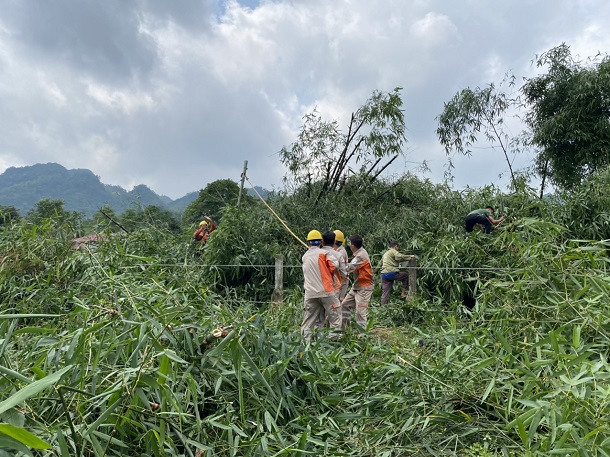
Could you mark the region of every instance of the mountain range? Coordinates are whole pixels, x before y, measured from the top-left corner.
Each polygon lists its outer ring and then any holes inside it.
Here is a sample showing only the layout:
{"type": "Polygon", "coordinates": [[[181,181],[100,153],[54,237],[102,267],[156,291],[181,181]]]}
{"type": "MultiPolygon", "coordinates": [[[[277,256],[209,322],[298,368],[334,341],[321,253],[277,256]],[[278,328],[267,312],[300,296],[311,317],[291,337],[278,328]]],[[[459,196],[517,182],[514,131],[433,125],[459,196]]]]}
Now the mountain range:
{"type": "Polygon", "coordinates": [[[0,206],[14,206],[22,216],[35,207],[38,201],[44,198],[63,201],[65,210],[75,211],[89,217],[104,205],[110,205],[118,215],[130,207],[154,205],[181,214],[189,204],[198,197],[199,191],[194,191],[176,200],[157,194],[145,185],[137,185],[132,190],[128,191],[119,186],[104,184],[94,173],[87,169],[68,169],[56,163],[47,163],[21,167],[10,167],[0,174],[0,206]]]}

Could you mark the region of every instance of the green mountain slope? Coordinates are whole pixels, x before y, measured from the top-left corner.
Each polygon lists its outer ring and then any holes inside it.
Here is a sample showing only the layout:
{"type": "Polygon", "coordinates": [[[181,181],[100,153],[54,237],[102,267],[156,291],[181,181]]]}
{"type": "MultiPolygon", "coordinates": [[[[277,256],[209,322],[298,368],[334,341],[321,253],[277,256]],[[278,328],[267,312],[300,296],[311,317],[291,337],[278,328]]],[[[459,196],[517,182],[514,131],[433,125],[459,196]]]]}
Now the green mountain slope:
{"type": "Polygon", "coordinates": [[[139,185],[128,191],[116,185],[108,185],[101,182],[98,176],[86,169],[75,169],[69,170],[61,165],[54,163],[48,163],[22,167],[11,167],[0,175],[0,205],[16,207],[22,216],[33,208],[39,200],[46,198],[64,201],[65,209],[79,212],[89,217],[104,205],[109,205],[119,214],[134,205],[140,205],[145,206],[156,205],[162,208],[180,212],[198,195],[195,191],[175,201],[165,196],[160,196],[145,185],[139,185]]]}

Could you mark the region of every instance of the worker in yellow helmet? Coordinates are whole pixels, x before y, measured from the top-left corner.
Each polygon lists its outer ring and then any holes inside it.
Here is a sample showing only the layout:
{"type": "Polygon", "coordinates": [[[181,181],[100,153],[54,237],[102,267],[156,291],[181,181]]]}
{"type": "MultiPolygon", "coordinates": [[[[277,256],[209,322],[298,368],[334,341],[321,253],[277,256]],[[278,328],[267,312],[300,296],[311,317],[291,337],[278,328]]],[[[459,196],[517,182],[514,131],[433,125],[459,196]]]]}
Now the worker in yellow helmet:
{"type": "Polygon", "coordinates": [[[201,221],[197,229],[193,235],[194,241],[200,242],[204,247],[210,235],[216,228],[216,225],[212,219],[208,216],[204,216],[204,220],[201,221]]]}
{"type": "Polygon", "coordinates": [[[345,238],[344,233],[340,230],[334,230],[335,236],[334,249],[339,259],[340,264],[339,273],[340,289],[339,287],[338,293],[340,301],[344,299],[347,293],[349,279],[348,278],[347,269],[347,265],[349,262],[349,258],[346,250],[344,246],[345,238]]]}
{"type": "Polygon", "coordinates": [[[301,327],[301,331],[305,340],[310,341],[314,330],[319,329],[327,319],[331,330],[331,337],[335,338],[341,335],[341,306],[336,293],[336,280],[335,271],[340,267],[337,258],[332,249],[335,237],[323,236],[319,230],[311,230],[307,236],[308,251],[302,256],[302,264],[304,280],[304,315],[301,327]]]}

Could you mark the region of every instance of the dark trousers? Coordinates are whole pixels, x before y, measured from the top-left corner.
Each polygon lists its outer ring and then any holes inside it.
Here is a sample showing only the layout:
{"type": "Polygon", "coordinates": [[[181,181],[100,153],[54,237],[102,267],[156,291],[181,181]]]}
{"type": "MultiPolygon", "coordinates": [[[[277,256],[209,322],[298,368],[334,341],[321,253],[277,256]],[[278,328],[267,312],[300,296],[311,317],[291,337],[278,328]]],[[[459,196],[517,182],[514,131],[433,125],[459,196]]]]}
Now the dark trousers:
{"type": "Polygon", "coordinates": [[[400,272],[391,279],[382,279],[382,288],[381,305],[385,305],[388,301],[392,291],[394,281],[401,281],[402,285],[403,296],[405,294],[408,287],[408,282],[409,276],[407,272],[400,272]]]}
{"type": "Polygon", "coordinates": [[[468,233],[472,232],[475,224],[480,224],[484,226],[486,235],[491,233],[492,225],[488,218],[482,215],[476,214],[470,214],[465,219],[465,231],[468,233]]]}

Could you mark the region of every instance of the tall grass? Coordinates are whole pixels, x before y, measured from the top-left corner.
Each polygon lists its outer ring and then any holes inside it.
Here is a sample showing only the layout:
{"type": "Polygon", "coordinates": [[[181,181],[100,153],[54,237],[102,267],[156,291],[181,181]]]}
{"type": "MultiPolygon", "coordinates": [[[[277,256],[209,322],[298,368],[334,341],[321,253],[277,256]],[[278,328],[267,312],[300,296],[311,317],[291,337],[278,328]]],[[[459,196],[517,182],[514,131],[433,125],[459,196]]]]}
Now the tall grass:
{"type": "MultiPolygon", "coordinates": [[[[607,241],[570,241],[563,226],[530,218],[517,219],[490,237],[474,235],[465,240],[457,230],[439,234],[419,233],[412,242],[421,246],[420,295],[415,302],[395,302],[381,309],[374,298],[371,311],[372,329],[363,340],[348,331],[341,342],[329,341],[323,333],[309,345],[298,335],[303,302],[296,271],[289,279],[291,288],[282,304],[269,303],[266,285],[255,281],[247,288],[218,291],[216,282],[227,278],[205,265],[221,253],[221,241],[236,240],[223,254],[233,259],[253,246],[238,228],[255,215],[249,214],[210,241],[210,251],[197,258],[189,249],[188,241],[154,229],[141,230],[77,252],[69,249],[71,228],[49,222],[36,228],[23,222],[2,233],[0,266],[2,310],[0,321],[0,455],[74,456],[277,456],[281,455],[376,456],[477,456],[609,455],[607,361],[609,281],[607,241]],[[460,305],[464,290],[478,299],[476,307],[467,313],[460,305]]],[[[247,268],[270,262],[274,251],[283,245],[277,232],[268,251],[259,249],[247,268]]]]}

